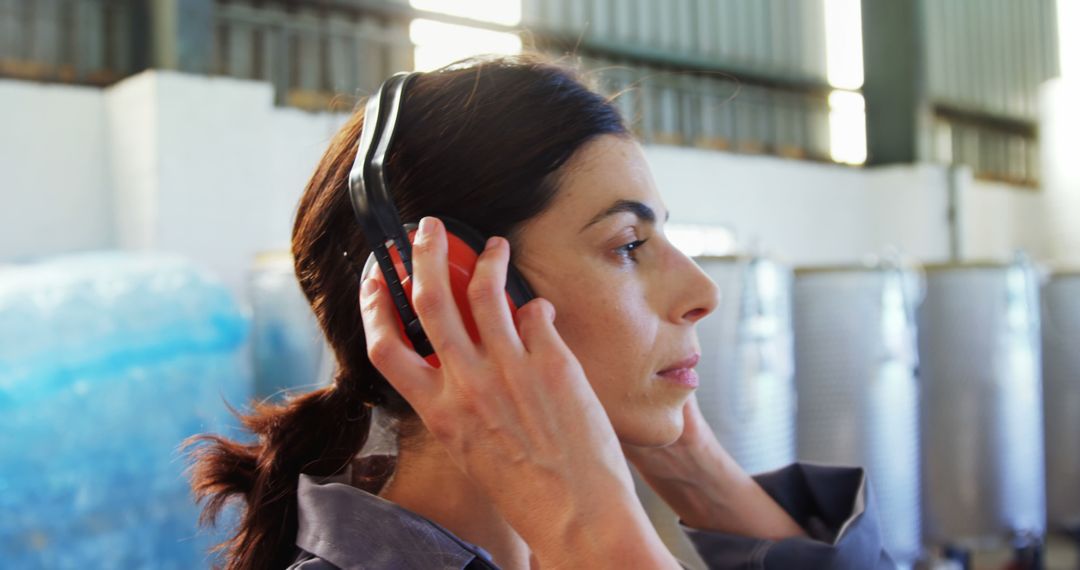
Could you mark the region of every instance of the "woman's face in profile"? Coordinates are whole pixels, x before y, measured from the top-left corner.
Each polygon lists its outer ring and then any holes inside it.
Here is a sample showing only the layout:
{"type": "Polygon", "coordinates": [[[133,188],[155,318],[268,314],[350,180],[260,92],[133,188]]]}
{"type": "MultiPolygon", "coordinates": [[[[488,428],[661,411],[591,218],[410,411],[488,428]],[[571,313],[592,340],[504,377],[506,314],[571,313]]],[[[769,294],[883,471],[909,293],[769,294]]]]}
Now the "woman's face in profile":
{"type": "Polygon", "coordinates": [[[580,148],[563,168],[558,193],[548,210],[525,223],[516,236],[514,263],[538,295],[550,300],[556,309],[556,328],[581,364],[623,443],[649,446],[666,445],[680,436],[683,426],[682,408],[694,388],[659,373],[701,352],[694,325],[718,305],[718,288],[695,263],[672,245],[663,234],[667,213],[638,142],[628,138],[605,134],[580,148]]]}

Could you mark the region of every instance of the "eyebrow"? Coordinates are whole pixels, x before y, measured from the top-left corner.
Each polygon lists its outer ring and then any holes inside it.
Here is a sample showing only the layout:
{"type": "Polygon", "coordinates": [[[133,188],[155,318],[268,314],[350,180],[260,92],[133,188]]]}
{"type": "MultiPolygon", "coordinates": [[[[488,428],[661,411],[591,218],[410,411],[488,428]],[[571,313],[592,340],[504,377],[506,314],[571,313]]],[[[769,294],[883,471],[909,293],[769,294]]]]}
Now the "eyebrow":
{"type": "MultiPolygon", "coordinates": [[[[655,223],[656,219],[656,215],[652,208],[639,201],[621,199],[615,201],[612,205],[592,218],[579,232],[585,230],[591,226],[610,216],[622,213],[631,213],[641,220],[648,223],[655,223]]],[[[670,217],[670,210],[665,215],[665,223],[670,217]]]]}

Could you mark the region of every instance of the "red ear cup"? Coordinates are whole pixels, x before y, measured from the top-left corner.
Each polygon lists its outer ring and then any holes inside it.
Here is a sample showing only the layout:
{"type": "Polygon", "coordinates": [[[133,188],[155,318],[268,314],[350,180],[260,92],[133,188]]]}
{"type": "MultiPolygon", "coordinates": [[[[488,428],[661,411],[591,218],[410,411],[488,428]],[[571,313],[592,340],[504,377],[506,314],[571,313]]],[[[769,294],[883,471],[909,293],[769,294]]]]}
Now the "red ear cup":
{"type": "MultiPolygon", "coordinates": [[[[451,226],[447,225],[448,251],[448,264],[450,283],[454,299],[468,333],[474,342],[480,342],[479,334],[467,295],[467,288],[472,276],[481,248],[477,249],[472,243],[475,239],[463,238],[452,232],[451,226]]],[[[396,247],[389,246],[389,252],[407,297],[411,304],[413,279],[407,273],[396,247]]],[[[506,298],[516,327],[518,323],[517,316],[518,307],[509,292],[505,292],[506,298]]],[[[397,315],[399,331],[406,344],[412,349],[413,345],[407,337],[401,316],[397,315]]],[[[371,272],[384,288],[388,286],[381,271],[376,270],[371,272]]],[[[439,367],[440,363],[436,354],[431,354],[424,359],[434,367],[439,367]]],[[[415,243],[416,229],[409,229],[408,234],[410,243],[415,243]]]]}

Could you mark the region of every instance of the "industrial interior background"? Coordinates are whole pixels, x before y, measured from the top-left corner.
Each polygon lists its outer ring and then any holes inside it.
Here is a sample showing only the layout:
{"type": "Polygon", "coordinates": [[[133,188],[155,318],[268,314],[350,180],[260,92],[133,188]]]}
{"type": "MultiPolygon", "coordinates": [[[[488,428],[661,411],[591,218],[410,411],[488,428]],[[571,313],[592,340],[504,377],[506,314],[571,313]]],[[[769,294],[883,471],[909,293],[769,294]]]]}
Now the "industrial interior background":
{"type": "MultiPolygon", "coordinates": [[[[701,326],[700,403],[721,440],[748,472],[768,471],[797,459],[866,465],[878,497],[886,545],[902,568],[1079,568],[1080,506],[1080,163],[1069,153],[1080,130],[1080,1],[1065,0],[0,0],[0,513],[0,556],[16,568],[206,567],[205,549],[220,537],[197,529],[176,445],[186,436],[211,429],[237,435],[222,399],[241,407],[253,397],[276,398],[326,382],[332,366],[292,272],[287,246],[297,199],[329,139],[354,106],[395,70],[430,69],[468,55],[539,50],[581,65],[633,125],[672,215],[667,234],[721,285],[724,302],[701,326]]],[[[642,485],[641,497],[668,545],[688,564],[703,568],[664,506],[642,485]]]]}

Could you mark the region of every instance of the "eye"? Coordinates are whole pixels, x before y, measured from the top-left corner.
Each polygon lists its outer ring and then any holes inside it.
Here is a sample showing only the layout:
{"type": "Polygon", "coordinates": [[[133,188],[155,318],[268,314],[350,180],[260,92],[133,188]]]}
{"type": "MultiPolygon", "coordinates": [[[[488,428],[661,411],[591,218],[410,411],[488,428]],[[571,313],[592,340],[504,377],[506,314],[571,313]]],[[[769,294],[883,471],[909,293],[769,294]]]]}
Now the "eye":
{"type": "Polygon", "coordinates": [[[617,248],[615,250],[622,258],[636,263],[636,258],[633,253],[635,251],[645,244],[648,240],[646,239],[634,241],[617,248]]]}

